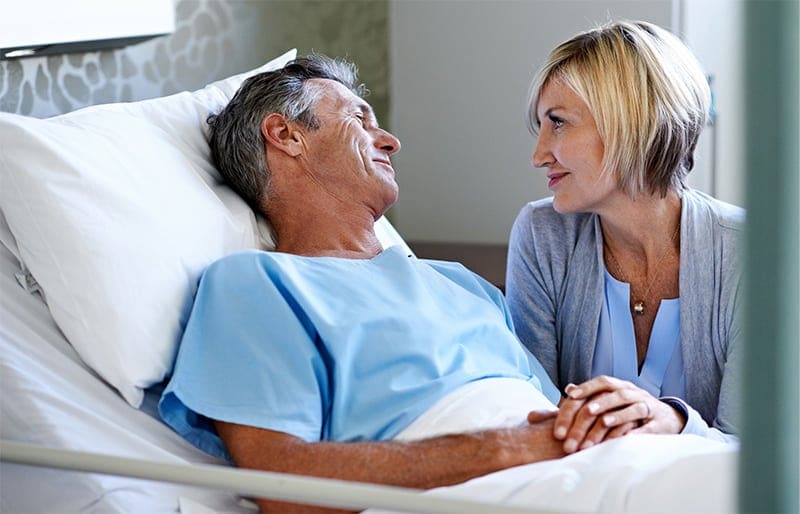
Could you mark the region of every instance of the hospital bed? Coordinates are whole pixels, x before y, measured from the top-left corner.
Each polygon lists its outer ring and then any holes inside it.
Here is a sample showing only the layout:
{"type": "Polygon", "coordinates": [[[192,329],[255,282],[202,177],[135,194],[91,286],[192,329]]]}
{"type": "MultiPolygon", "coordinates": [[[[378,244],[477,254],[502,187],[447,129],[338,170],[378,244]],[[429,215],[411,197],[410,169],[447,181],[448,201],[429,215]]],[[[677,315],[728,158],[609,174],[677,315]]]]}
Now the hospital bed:
{"type": "MultiPolygon", "coordinates": [[[[211,163],[205,137],[206,117],[224,106],[247,75],[283,65],[295,55],[293,50],[255,70],[216,82],[200,90],[135,103],[95,106],[44,121],[0,113],[0,438],[0,510],[4,513],[70,512],[127,512],[238,513],[255,511],[254,496],[385,512],[734,512],[738,448],[689,436],[642,436],[618,439],[563,459],[509,469],[455,486],[423,491],[235,469],[190,445],[160,421],[155,407],[170,369],[198,276],[212,260],[243,248],[273,249],[270,226],[224,185],[211,163]]],[[[482,428],[465,408],[430,427],[431,432],[482,428]]],[[[406,244],[384,217],[376,225],[383,246],[406,244]]]]}

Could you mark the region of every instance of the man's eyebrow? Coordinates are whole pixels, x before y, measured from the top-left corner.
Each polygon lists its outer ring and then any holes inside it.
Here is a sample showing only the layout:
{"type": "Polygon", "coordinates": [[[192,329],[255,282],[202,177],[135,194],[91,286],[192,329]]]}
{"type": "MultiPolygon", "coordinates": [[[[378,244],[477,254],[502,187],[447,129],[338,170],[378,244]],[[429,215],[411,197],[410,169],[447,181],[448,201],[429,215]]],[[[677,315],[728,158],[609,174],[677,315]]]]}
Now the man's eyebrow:
{"type": "Polygon", "coordinates": [[[375,113],[371,106],[367,103],[363,101],[358,101],[356,105],[361,110],[362,114],[371,118],[376,119],[375,113]]]}

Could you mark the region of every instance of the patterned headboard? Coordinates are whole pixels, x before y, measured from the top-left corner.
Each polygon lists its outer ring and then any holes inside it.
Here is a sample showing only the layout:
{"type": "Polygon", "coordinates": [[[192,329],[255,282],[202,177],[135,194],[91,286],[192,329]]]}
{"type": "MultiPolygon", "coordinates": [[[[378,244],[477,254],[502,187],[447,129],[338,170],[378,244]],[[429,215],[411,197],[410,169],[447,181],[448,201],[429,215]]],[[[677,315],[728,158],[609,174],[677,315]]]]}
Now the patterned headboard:
{"type": "Polygon", "coordinates": [[[359,65],[362,79],[371,91],[370,101],[384,124],[388,123],[388,42],[387,27],[388,5],[385,0],[374,2],[360,0],[321,2],[317,0],[244,2],[240,0],[176,0],[176,31],[172,34],[119,50],[0,61],[0,111],[45,117],[100,103],[138,100],[199,88],[211,81],[253,68],[289,48],[297,47],[301,53],[315,50],[339,57],[349,57],[359,65]]]}

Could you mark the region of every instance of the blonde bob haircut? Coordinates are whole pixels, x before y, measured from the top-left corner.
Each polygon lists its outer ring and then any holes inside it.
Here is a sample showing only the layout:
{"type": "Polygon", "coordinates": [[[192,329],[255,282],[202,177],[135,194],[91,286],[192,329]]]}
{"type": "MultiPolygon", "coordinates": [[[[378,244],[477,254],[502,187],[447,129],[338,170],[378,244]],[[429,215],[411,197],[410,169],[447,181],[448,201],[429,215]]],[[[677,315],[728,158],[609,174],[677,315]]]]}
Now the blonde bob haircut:
{"type": "Polygon", "coordinates": [[[632,197],[642,193],[665,196],[669,190],[684,190],[686,177],[694,164],[694,153],[699,136],[706,123],[711,101],[710,90],[704,73],[694,55],[677,37],[656,25],[639,21],[616,21],[579,34],[555,48],[532,82],[529,99],[528,126],[537,135],[540,123],[537,117],[537,109],[543,88],[554,80],[571,88],[586,104],[594,119],[604,147],[603,173],[616,173],[620,187],[632,197]]]}

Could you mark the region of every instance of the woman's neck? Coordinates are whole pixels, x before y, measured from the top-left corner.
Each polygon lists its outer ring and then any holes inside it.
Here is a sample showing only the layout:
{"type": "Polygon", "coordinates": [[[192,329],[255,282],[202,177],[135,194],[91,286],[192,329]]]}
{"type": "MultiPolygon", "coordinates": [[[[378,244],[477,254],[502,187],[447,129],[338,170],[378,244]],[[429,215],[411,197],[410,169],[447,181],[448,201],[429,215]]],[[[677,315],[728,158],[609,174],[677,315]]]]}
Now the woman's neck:
{"type": "Polygon", "coordinates": [[[660,258],[665,250],[665,241],[672,242],[675,250],[679,251],[679,239],[675,231],[679,231],[681,215],[681,197],[677,192],[671,191],[663,198],[658,195],[644,197],[640,196],[636,199],[620,202],[612,208],[599,213],[603,232],[604,243],[610,248],[613,253],[630,255],[649,262],[660,258]]]}

